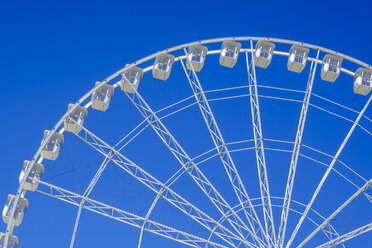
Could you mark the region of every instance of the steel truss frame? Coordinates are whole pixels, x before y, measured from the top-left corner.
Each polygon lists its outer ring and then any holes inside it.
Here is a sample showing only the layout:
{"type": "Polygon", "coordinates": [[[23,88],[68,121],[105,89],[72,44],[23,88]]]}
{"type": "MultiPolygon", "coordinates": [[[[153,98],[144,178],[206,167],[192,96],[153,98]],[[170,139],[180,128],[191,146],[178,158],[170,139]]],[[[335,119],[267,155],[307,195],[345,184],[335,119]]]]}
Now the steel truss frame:
{"type": "MultiPolygon", "coordinates": [[[[285,193],[284,202],[284,206],[282,211],[281,220],[279,228],[278,239],[278,243],[280,247],[283,247],[288,218],[289,209],[291,201],[294,182],[299,153],[301,146],[302,138],[305,126],[307,114],[308,109],[314,81],[317,67],[317,63],[312,62],[310,68],[305,96],[302,107],[299,121],[294,145],[291,160],[287,182],[285,193]]],[[[316,60],[318,60],[320,51],[318,49],[316,60]]]]}
{"type": "MultiPolygon", "coordinates": [[[[86,127],[82,126],[82,131],[76,136],[107,158],[111,153],[109,160],[111,161],[157,194],[184,213],[210,231],[217,226],[221,231],[215,234],[229,244],[233,244],[232,239],[241,241],[250,247],[254,247],[254,245],[247,241],[239,237],[235,234],[202,211],[172,190],[169,186],[177,179],[177,172],[165,185],[149,173],[123,155],[87,129],[86,127]]],[[[230,222],[242,228],[243,228],[240,224],[232,221],[230,222]]]]}
{"type": "MultiPolygon", "coordinates": [[[[209,104],[199,80],[192,64],[190,62],[191,70],[188,74],[186,67],[181,59],[180,61],[181,63],[200,110],[208,130],[210,134],[221,161],[227,174],[232,186],[251,228],[254,233],[256,233],[256,229],[254,225],[255,221],[259,226],[260,230],[264,236],[267,242],[270,242],[269,238],[266,233],[263,229],[258,217],[249,197],[243,184],[241,180],[238,172],[232,159],[229,151],[218,126],[215,118],[209,104]],[[246,210],[246,206],[244,202],[249,205],[249,209],[250,213],[248,214],[246,210]],[[192,80],[191,77],[191,73],[192,75],[192,80]]],[[[186,49],[184,49],[185,54],[187,55],[186,49]]]]}
{"type": "Polygon", "coordinates": [[[339,244],[343,243],[346,241],[372,230],[372,223],[370,223],[366,225],[356,229],[350,232],[336,238],[324,244],[317,247],[318,248],[323,248],[334,247],[339,244]]]}
{"type": "Polygon", "coordinates": [[[362,110],[359,114],[349,131],[339,148],[336,154],[333,158],[316,189],[311,199],[302,215],[295,228],[285,248],[289,248],[293,241],[296,235],[311,207],[319,193],[324,183],[332,169],[339,157],[344,148],[360,120],[370,103],[372,99],[372,94],[368,99],[362,110]]]}
{"type": "Polygon", "coordinates": [[[176,229],[159,223],[134,214],[97,201],[72,192],[42,181],[38,181],[43,185],[49,188],[48,192],[37,190],[38,192],[55,198],[85,209],[99,214],[133,226],[141,229],[143,225],[145,230],[192,247],[204,247],[207,245],[214,247],[226,248],[228,247],[207,240],[199,237],[176,229]],[[81,204],[82,200],[85,204],[81,204]]]}
{"type": "Polygon", "coordinates": [[[267,171],[266,162],[264,150],[264,145],[261,122],[261,118],[259,102],[256,72],[253,50],[253,43],[251,39],[250,43],[251,47],[251,63],[249,63],[248,58],[248,52],[245,53],[246,57],[246,63],[248,78],[250,97],[251,114],[255,145],[256,159],[259,180],[259,184],[262,203],[263,207],[262,206],[266,230],[265,230],[267,235],[270,235],[271,231],[271,241],[274,247],[276,243],[276,239],[274,219],[272,211],[271,199],[267,171]],[[251,72],[252,69],[253,75],[251,72]]]}
{"type": "MultiPolygon", "coordinates": [[[[372,68],[372,66],[348,56],[331,50],[305,43],[273,38],[251,37],[234,37],[232,38],[225,38],[206,40],[185,44],[168,49],[149,56],[135,62],[116,72],[98,84],[77,101],[62,117],[51,130],[36,152],[27,171],[24,178],[20,183],[19,187],[15,196],[15,203],[11,208],[9,221],[6,230],[6,234],[4,242],[4,246],[6,247],[8,243],[9,237],[13,232],[14,225],[13,218],[16,209],[17,201],[27,193],[22,189],[26,179],[30,173],[32,167],[35,162],[40,162],[43,160],[40,156],[41,151],[51,138],[53,134],[59,130],[60,134],[64,132],[64,129],[59,129],[65,120],[77,107],[81,105],[101,86],[108,83],[121,74],[133,67],[152,59],[161,54],[168,53],[198,44],[205,44],[221,42],[230,40],[243,41],[268,41],[286,44],[298,45],[331,54],[337,55],[343,58],[366,68],[372,68]]],[[[371,96],[364,109],[361,111],[344,141],[336,155],[333,159],[322,180],[314,194],[312,199],[309,203],[287,245],[288,248],[305,218],[322,186],[343,148],[355,127],[360,125],[358,123],[366,108],[371,100],[371,96]]],[[[237,219],[231,224],[241,232],[241,230],[248,230],[248,229],[241,220],[237,219]]],[[[354,237],[371,229],[368,227],[366,228],[360,228],[361,231],[357,231],[345,234],[345,238],[354,237]]],[[[347,69],[342,68],[341,71],[352,76],[355,74],[347,69]]],[[[288,53],[275,51],[275,54],[284,56],[288,56],[288,53]]],[[[322,62],[317,59],[309,58],[307,59],[316,63],[317,64],[322,62]]],[[[196,168],[191,166],[186,168],[193,171],[196,168]]],[[[220,51],[212,51],[207,53],[210,54],[217,53],[220,51]]],[[[89,107],[92,103],[88,102],[85,106],[89,107]]],[[[258,238],[257,242],[262,244],[262,240],[258,238]]],[[[145,70],[148,71],[153,67],[151,66],[145,70]]],[[[223,204],[219,207],[226,207],[227,205],[223,204]]],[[[181,157],[181,154],[173,154],[181,157]]],[[[242,49],[241,51],[246,52],[247,50],[242,49]]],[[[181,58],[177,58],[178,61],[181,58]]]]}
{"type": "Polygon", "coordinates": [[[153,129],[166,146],[190,176],[217,209],[222,215],[224,215],[229,212],[233,212],[233,220],[229,219],[227,220],[243,240],[245,239],[243,232],[243,230],[247,231],[251,236],[254,239],[253,242],[257,242],[261,247],[264,246],[262,240],[256,235],[258,234],[252,232],[242,220],[234,211],[232,208],[212,184],[193,161],[165,126],[155,112],[150,107],[134,87],[132,87],[134,94],[124,92],[136,108],[153,129]]]}

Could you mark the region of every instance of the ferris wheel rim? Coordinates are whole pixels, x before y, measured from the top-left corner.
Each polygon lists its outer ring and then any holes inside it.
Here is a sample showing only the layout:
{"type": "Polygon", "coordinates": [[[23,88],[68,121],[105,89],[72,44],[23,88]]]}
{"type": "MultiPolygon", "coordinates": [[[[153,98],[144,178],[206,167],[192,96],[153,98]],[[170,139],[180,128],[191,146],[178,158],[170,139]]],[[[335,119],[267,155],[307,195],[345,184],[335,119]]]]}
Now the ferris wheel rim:
{"type": "MultiPolygon", "coordinates": [[[[324,52],[328,54],[336,55],[351,62],[372,70],[371,65],[361,61],[352,57],[336,51],[307,43],[284,39],[264,37],[245,36],[243,37],[232,37],[208,39],[187,43],[169,48],[158,52],[138,60],[130,64],[119,70],[97,84],[75,103],[74,103],[49,132],[45,139],[41,143],[33,158],[30,162],[30,167],[26,170],[25,175],[19,185],[17,192],[15,196],[14,203],[10,210],[10,217],[6,229],[4,245],[7,245],[10,236],[13,232],[14,225],[13,218],[17,204],[20,198],[25,193],[23,187],[31,171],[33,165],[36,161],[40,162],[43,160],[40,156],[42,150],[54,133],[56,133],[66,118],[98,89],[126,71],[130,69],[154,58],[159,55],[168,53],[187,48],[194,45],[198,45],[216,43],[227,41],[264,41],[292,45],[300,45],[300,46],[324,52]]],[[[322,63],[320,60],[309,57],[308,60],[311,60],[317,64],[322,63]]],[[[276,52],[276,54],[281,55],[288,56],[288,53],[284,52],[276,52]]],[[[64,133],[64,128],[62,128],[57,132],[64,133]]],[[[215,50],[213,53],[209,52],[209,54],[216,54],[219,50],[215,50]]],[[[343,72],[349,74],[347,70],[340,70],[343,72]]],[[[86,107],[90,107],[90,102],[88,102],[86,107]]],[[[118,85],[120,81],[114,84],[114,86],[118,85]]],[[[151,70],[148,67],[146,71],[151,70]]],[[[184,57],[185,56],[180,56],[176,58],[184,57]]],[[[245,49],[247,53],[249,49],[245,49]]]]}

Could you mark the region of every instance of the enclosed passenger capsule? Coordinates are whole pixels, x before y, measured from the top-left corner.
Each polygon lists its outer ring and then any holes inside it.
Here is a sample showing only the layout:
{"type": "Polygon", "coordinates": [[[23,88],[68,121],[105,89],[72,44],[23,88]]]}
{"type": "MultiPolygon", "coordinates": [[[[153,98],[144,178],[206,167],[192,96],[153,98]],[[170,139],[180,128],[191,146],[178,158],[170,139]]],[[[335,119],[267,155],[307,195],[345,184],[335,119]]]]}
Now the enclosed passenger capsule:
{"type": "MultiPolygon", "coordinates": [[[[23,187],[24,190],[34,191],[37,189],[39,182],[38,182],[44,172],[44,168],[42,164],[36,163],[34,163],[32,167],[31,171],[25,182],[24,186],[23,187]]],[[[26,160],[25,159],[23,166],[23,168],[19,177],[19,184],[23,180],[26,174],[26,172],[30,166],[31,162],[26,160]]]]}
{"type": "Polygon", "coordinates": [[[306,65],[309,49],[297,45],[293,45],[290,50],[289,53],[288,61],[287,66],[288,70],[291,71],[299,73],[302,72],[302,71],[306,65]]]}
{"type": "Polygon", "coordinates": [[[122,78],[120,84],[122,91],[130,93],[132,93],[132,94],[137,90],[140,83],[140,81],[143,75],[143,69],[138,67],[133,67],[129,69],[122,74],[122,78]]]}
{"type": "MultiPolygon", "coordinates": [[[[42,151],[41,152],[41,156],[45,159],[54,160],[58,157],[61,146],[62,142],[63,144],[64,139],[63,135],[59,133],[54,133],[48,142],[44,147],[42,151]]],[[[42,142],[46,139],[50,131],[46,130],[45,129],[42,142]]]]}
{"type": "Polygon", "coordinates": [[[224,41],[222,45],[220,57],[219,59],[220,65],[225,66],[231,68],[236,64],[239,54],[241,48],[241,44],[237,42],[231,41],[224,41]]]}
{"type": "Polygon", "coordinates": [[[274,51],[275,47],[275,44],[269,42],[263,41],[259,41],[256,45],[254,56],[255,65],[259,67],[266,68],[270,65],[274,51]]]}
{"type": "MultiPolygon", "coordinates": [[[[75,134],[78,134],[81,130],[81,126],[83,126],[85,119],[87,115],[87,109],[81,106],[77,106],[71,113],[64,121],[64,129],[69,132],[71,132],[75,134]]],[[[75,105],[73,104],[69,104],[68,106],[68,110],[69,110],[75,105]]]]}
{"type": "Polygon", "coordinates": [[[341,69],[341,65],[343,60],[341,57],[335,55],[331,55],[329,54],[325,56],[322,63],[321,74],[321,78],[326,81],[333,82],[337,79],[340,73],[341,69]]]}
{"type": "Polygon", "coordinates": [[[354,86],[353,88],[355,93],[362,95],[368,95],[372,88],[372,71],[368,69],[364,68],[360,68],[356,71],[354,81],[354,86]]]}
{"type": "MultiPolygon", "coordinates": [[[[8,241],[8,243],[7,248],[16,248],[19,242],[17,237],[15,236],[10,235],[8,241]]],[[[7,236],[3,233],[0,233],[0,248],[5,248],[4,246],[5,240],[5,236],[7,236]]]]}
{"type": "Polygon", "coordinates": [[[197,45],[189,47],[188,52],[186,65],[188,70],[192,70],[192,68],[193,66],[193,68],[195,72],[199,72],[203,67],[207,53],[208,49],[207,47],[199,45],[197,45]],[[192,63],[192,67],[191,66],[192,63]]]}
{"type": "Polygon", "coordinates": [[[175,56],[174,56],[170,54],[161,54],[156,57],[154,65],[152,72],[153,73],[153,77],[164,81],[168,79],[175,59],[175,56]]]}
{"type": "MultiPolygon", "coordinates": [[[[14,214],[13,218],[13,222],[15,226],[19,226],[22,222],[25,212],[29,205],[28,200],[22,197],[20,197],[17,204],[14,214]]],[[[8,198],[3,210],[2,214],[4,223],[8,223],[10,216],[11,209],[15,202],[15,196],[13,195],[8,195],[8,198]]]]}
{"type": "MultiPolygon", "coordinates": [[[[92,100],[91,98],[92,104],[92,108],[95,109],[102,111],[106,111],[110,103],[111,97],[112,96],[114,92],[114,88],[113,86],[108,84],[104,84],[95,91],[92,95],[92,100]]],[[[100,84],[100,82],[96,82],[96,85],[100,84]]]]}

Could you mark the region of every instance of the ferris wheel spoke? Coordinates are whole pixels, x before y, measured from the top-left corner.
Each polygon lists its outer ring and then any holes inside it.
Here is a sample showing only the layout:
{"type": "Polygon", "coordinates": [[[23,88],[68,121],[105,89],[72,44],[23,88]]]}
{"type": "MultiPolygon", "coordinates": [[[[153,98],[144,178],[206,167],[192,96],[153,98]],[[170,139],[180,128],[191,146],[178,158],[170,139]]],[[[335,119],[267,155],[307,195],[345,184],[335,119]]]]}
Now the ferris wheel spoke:
{"type": "Polygon", "coordinates": [[[255,145],[256,161],[257,165],[258,175],[262,205],[263,214],[266,234],[270,239],[273,245],[275,245],[276,241],[275,227],[270,194],[266,163],[261,122],[261,117],[260,112],[256,73],[255,67],[253,42],[250,40],[251,48],[251,64],[253,75],[250,71],[250,67],[248,59],[248,52],[246,52],[246,62],[248,78],[249,86],[251,111],[252,119],[252,124],[254,136],[255,145]]]}
{"type": "MultiPolygon", "coordinates": [[[[255,235],[256,229],[254,225],[254,220],[258,223],[261,229],[262,233],[265,233],[262,226],[244,186],[239,174],[232,159],[229,151],[218,126],[215,118],[209,104],[199,80],[192,64],[190,63],[193,79],[191,79],[189,74],[182,60],[180,60],[182,66],[184,70],[186,76],[191,87],[196,100],[214,144],[220,158],[231,183],[241,206],[242,206],[245,215],[253,232],[251,235],[255,235]],[[246,210],[246,206],[242,203],[247,202],[249,205],[250,215],[246,210]]],[[[186,56],[187,56],[186,48],[184,49],[186,56]]],[[[268,243],[270,241],[267,239],[268,243]]]]}
{"type": "Polygon", "coordinates": [[[309,240],[313,237],[321,230],[328,225],[331,220],[348,205],[357,197],[363,193],[363,192],[369,188],[372,182],[372,179],[369,181],[362,187],[356,192],[347,200],[335,211],[320,225],[319,225],[317,229],[315,229],[303,242],[302,241],[298,247],[299,248],[303,247],[309,240]]]}
{"type": "MultiPolygon", "coordinates": [[[[241,240],[247,244],[250,243],[239,237],[231,231],[206,214],[169,188],[169,184],[173,183],[173,181],[169,181],[165,185],[149,173],[144,170],[139,166],[124,156],[123,155],[87,129],[83,126],[79,126],[83,129],[80,133],[85,133],[82,135],[78,134],[75,135],[106,157],[109,157],[110,160],[122,169],[139,181],[156,193],[161,195],[161,197],[198,223],[210,231],[217,225],[220,230],[216,235],[223,239],[223,237],[229,238],[233,237],[235,239],[241,240]]],[[[232,223],[242,229],[245,228],[238,223],[232,223]]]]}
{"type": "Polygon", "coordinates": [[[355,121],[338,150],[327,169],[321,180],[312,197],[301,217],[295,228],[295,229],[292,234],[291,237],[286,246],[288,248],[292,243],[307,214],[308,212],[315,200],[325,181],[344,148],[360,120],[370,103],[372,99],[372,94],[367,101],[361,112],[359,114],[355,121]]]}
{"type": "MultiPolygon", "coordinates": [[[[301,147],[303,134],[305,126],[310,99],[312,94],[312,91],[317,65],[313,60],[312,62],[310,68],[306,90],[302,106],[300,117],[296,134],[295,143],[293,149],[287,182],[286,187],[284,201],[278,235],[278,244],[283,247],[287,225],[288,218],[294,183],[299,153],[301,147]]],[[[318,60],[320,51],[318,50],[316,58],[316,62],[318,60]]]]}
{"type": "Polygon", "coordinates": [[[140,228],[145,221],[145,229],[147,231],[189,246],[196,247],[204,247],[207,245],[213,247],[227,248],[226,246],[213,242],[207,240],[202,238],[156,222],[151,220],[149,220],[134,214],[97,201],[72,192],[42,181],[38,182],[47,187],[49,191],[41,191],[40,189],[36,190],[41,193],[74,205],[79,206],[81,201],[84,201],[82,208],[99,214],[135,227],[140,228]]]}
{"type": "Polygon", "coordinates": [[[340,236],[330,241],[319,246],[316,247],[319,248],[323,248],[334,247],[356,237],[372,230],[372,223],[370,223],[366,225],[356,229],[350,232],[340,236]]]}
{"type": "MultiPolygon", "coordinates": [[[[85,197],[89,197],[89,196],[91,192],[94,188],[99,179],[106,167],[110,161],[107,156],[105,158],[101,164],[95,175],[92,179],[88,186],[83,195],[85,197]]],[[[77,230],[79,223],[80,218],[82,209],[82,205],[84,204],[84,200],[81,200],[78,211],[77,216],[75,222],[73,233],[70,243],[70,248],[73,248],[77,230]]],[[[108,156],[109,156],[112,154],[110,153],[108,156]]]]}
{"type": "MultiPolygon", "coordinates": [[[[134,94],[125,93],[137,109],[149,123],[153,129],[171,152],[203,192],[223,216],[227,212],[232,211],[234,220],[228,219],[228,221],[231,225],[239,234],[244,239],[245,237],[242,232],[242,229],[251,232],[246,225],[211,183],[202,172],[195,164],[194,162],[184,150],[165,126],[156,114],[149,106],[136,89],[132,86],[134,94]]],[[[262,240],[254,234],[253,239],[261,246],[263,246],[262,240]]]]}

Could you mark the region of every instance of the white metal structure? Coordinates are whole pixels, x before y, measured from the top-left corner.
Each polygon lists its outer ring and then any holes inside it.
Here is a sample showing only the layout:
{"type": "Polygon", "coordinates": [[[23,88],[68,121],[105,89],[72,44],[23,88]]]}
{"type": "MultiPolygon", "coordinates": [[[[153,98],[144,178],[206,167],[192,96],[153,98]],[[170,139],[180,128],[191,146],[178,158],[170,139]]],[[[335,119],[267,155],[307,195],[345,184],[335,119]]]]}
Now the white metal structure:
{"type": "MultiPolygon", "coordinates": [[[[16,195],[10,195],[3,211],[3,219],[7,225],[6,232],[0,235],[0,247],[15,247],[19,240],[13,234],[21,223],[28,204],[25,196],[28,191],[35,191],[78,207],[70,247],[74,246],[81,215],[83,209],[138,228],[139,232],[138,248],[141,244],[146,231],[174,241],[175,246],[182,245],[194,247],[319,247],[347,246],[346,241],[355,240],[372,230],[372,216],[365,217],[363,224],[346,231],[333,224],[338,216],[358,199],[368,202],[369,212],[372,208],[371,175],[366,179],[345,164],[340,156],[355,130],[360,130],[371,142],[372,130],[368,126],[372,121],[366,114],[372,96],[365,97],[356,95],[363,103],[361,110],[355,110],[313,92],[314,86],[320,78],[334,83],[342,71],[352,84],[354,77],[354,92],[363,95],[368,95],[371,89],[371,66],[353,58],[331,50],[305,43],[279,39],[254,37],[236,37],[206,40],[190,43],[167,49],[130,64],[99,83],[74,104],[70,104],[67,111],[50,131],[45,131],[42,143],[31,161],[26,161],[19,178],[19,187],[16,195]],[[43,159],[56,160],[64,140],[63,131],[68,131],[102,155],[103,161],[83,193],[77,193],[40,179],[44,171],[43,159]],[[116,207],[92,198],[91,193],[110,162],[155,194],[152,202],[146,213],[139,214],[116,207]],[[120,87],[128,99],[126,103],[133,105],[133,111],[144,120],[115,145],[111,145],[88,128],[87,109],[91,107],[101,111],[107,111],[115,87],[120,87]],[[129,158],[123,149],[147,128],[152,129],[169,155],[176,161],[178,170],[165,181],[137,162],[138,158],[129,158]],[[344,121],[349,125],[340,144],[335,145],[336,154],[332,155],[306,144],[306,124],[312,108],[344,121]],[[190,88],[190,96],[159,110],[150,106],[151,100],[140,92],[146,87],[144,73],[151,74],[155,79],[168,80],[175,61],[185,76],[184,80],[190,88]],[[265,118],[261,100],[270,99],[299,104],[301,110],[298,114],[293,140],[265,136],[265,118]],[[206,130],[211,144],[210,150],[193,154],[187,150],[191,148],[174,133],[165,119],[193,106],[197,108],[203,123],[201,129],[206,130]],[[239,55],[244,57],[245,77],[241,86],[207,89],[200,75],[208,68],[202,69],[208,55],[219,54],[219,65],[235,69],[239,55]],[[229,99],[244,99],[241,108],[234,109],[238,112],[248,105],[250,121],[243,125],[252,138],[230,141],[225,134],[226,126],[214,109],[213,103],[229,99]],[[261,84],[259,74],[266,71],[255,67],[268,68],[273,56],[284,57],[289,71],[300,73],[310,64],[306,83],[302,82],[303,90],[261,84]],[[310,179],[314,186],[303,204],[295,199],[296,175],[301,169],[301,158],[323,166],[319,178],[310,179]],[[351,192],[330,192],[345,198],[340,203],[326,202],[326,209],[315,209],[314,205],[329,175],[338,175],[344,183],[352,188],[351,192]],[[182,229],[152,218],[159,201],[164,201],[188,221],[203,231],[197,232],[182,229]],[[279,190],[272,186],[274,175],[269,173],[275,165],[286,174],[281,196],[272,194],[279,190]],[[175,186],[182,176],[190,178],[196,192],[183,196],[175,186]],[[211,171],[204,164],[213,160],[216,171],[220,168],[226,181],[210,179],[211,171]],[[268,154],[273,151],[289,155],[288,164],[275,164],[268,154]],[[346,116],[327,109],[312,99],[324,101],[328,104],[352,113],[353,117],[346,116]],[[254,158],[242,165],[238,154],[243,151],[252,151],[254,158]],[[361,69],[340,67],[343,60],[347,60],[361,69]],[[274,50],[276,44],[289,47],[284,51],[274,50]],[[262,94],[267,89],[284,95],[262,94]],[[203,197],[204,202],[193,199],[193,194],[203,197]],[[215,43],[222,49],[216,50],[209,49],[215,43]],[[284,96],[288,93],[295,94],[299,98],[284,96]],[[256,184],[248,181],[255,174],[256,184]],[[237,90],[246,90],[245,94],[233,92],[237,90]],[[316,75],[321,66],[321,77],[316,75]],[[118,81],[112,82],[116,77],[121,77],[118,81]]],[[[31,208],[34,195],[29,196],[31,208]]],[[[184,117],[187,126],[191,120],[184,117]]],[[[371,154],[357,154],[366,157],[371,154]]]]}

